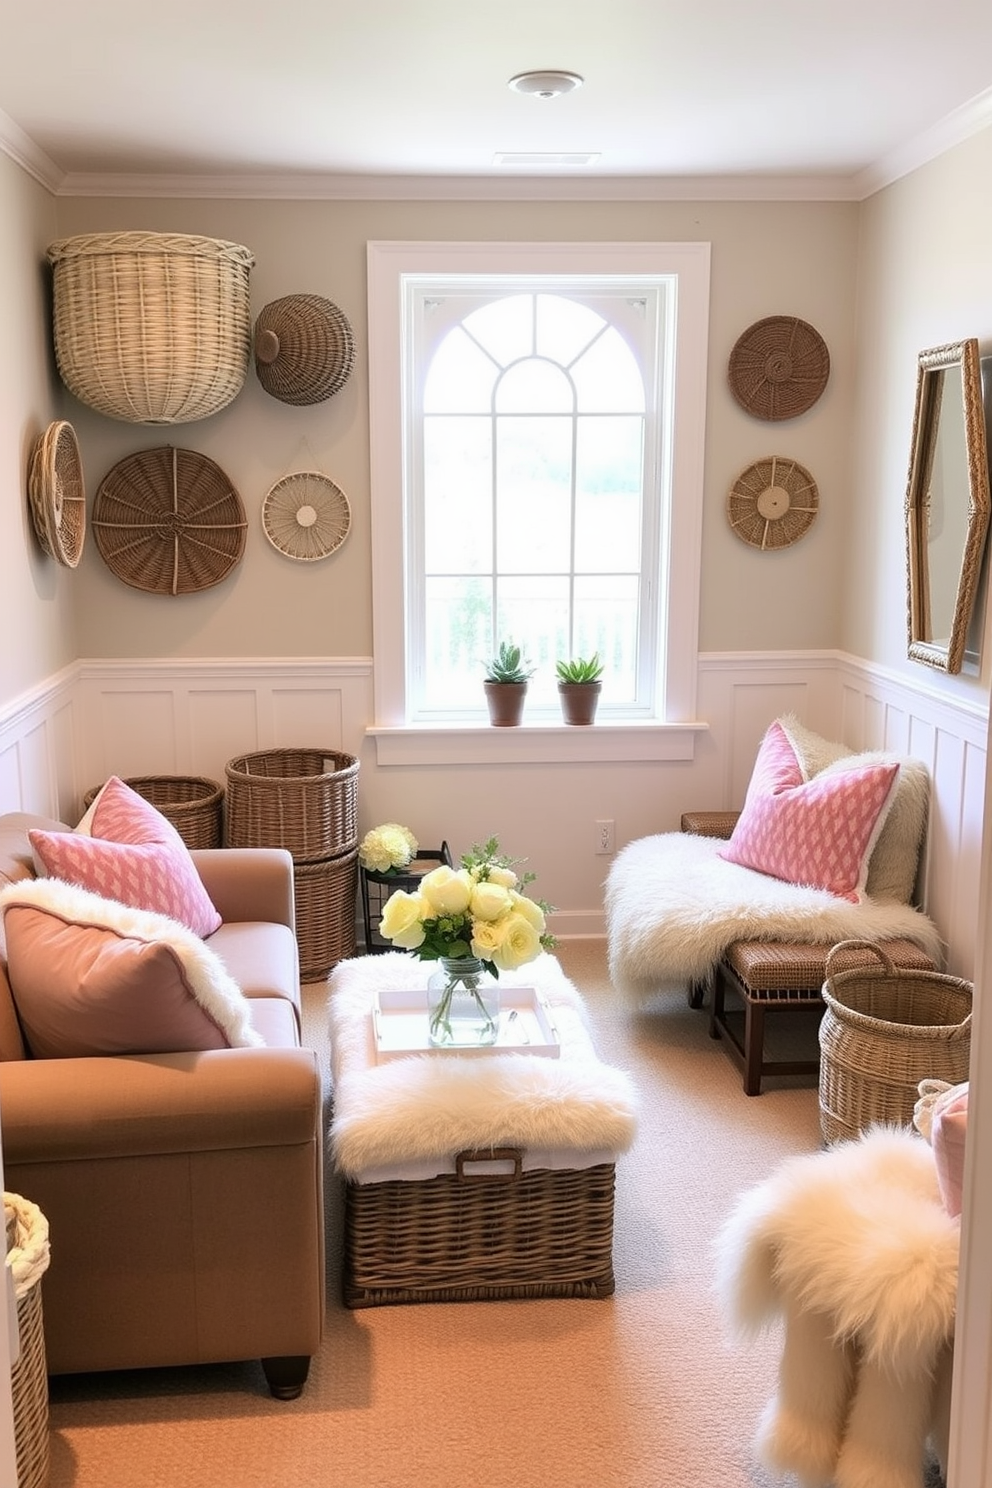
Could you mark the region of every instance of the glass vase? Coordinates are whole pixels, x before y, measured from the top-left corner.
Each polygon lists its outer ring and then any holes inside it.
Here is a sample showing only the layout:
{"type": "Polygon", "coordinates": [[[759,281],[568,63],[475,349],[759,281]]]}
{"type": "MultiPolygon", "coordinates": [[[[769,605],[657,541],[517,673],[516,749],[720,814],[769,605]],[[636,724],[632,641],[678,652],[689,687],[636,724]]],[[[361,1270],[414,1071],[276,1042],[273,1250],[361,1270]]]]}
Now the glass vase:
{"type": "Polygon", "coordinates": [[[427,988],[429,1041],[432,1046],[448,1048],[483,1046],[494,1044],[497,1040],[499,1017],[499,984],[480,959],[472,957],[456,958],[441,958],[429,978],[427,988]]]}

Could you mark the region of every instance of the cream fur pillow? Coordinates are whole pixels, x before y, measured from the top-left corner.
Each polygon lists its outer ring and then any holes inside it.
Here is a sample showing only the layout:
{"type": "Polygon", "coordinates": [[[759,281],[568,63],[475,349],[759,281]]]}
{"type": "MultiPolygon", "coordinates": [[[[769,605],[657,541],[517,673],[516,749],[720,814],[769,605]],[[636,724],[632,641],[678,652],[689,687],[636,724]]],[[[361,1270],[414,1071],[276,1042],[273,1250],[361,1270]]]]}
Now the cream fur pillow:
{"type": "Polygon", "coordinates": [[[785,715],[778,720],[791,741],[807,779],[817,775],[839,773],[861,765],[897,763],[900,767],[891,805],[870,858],[865,893],[872,899],[905,903],[912,902],[929,809],[930,779],[926,765],[916,758],[885,751],[851,752],[846,745],[827,740],[807,728],[793,715],[785,715]]]}

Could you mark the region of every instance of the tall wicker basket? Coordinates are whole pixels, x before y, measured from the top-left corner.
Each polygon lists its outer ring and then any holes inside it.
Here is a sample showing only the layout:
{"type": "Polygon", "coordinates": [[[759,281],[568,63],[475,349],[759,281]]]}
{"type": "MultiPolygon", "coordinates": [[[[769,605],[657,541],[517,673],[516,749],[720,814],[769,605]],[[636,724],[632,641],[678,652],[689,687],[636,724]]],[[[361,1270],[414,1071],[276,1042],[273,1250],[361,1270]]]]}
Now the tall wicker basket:
{"type": "Polygon", "coordinates": [[[819,1030],[820,1051],[819,1099],[821,1131],[826,1144],[854,1138],[873,1124],[911,1125],[920,1080],[934,1078],[957,1084],[968,1078],[973,984],[941,973],[897,967],[881,945],[860,941],[838,943],[827,956],[823,996],[827,1006],[819,1030]],[[837,970],[846,950],[871,951],[877,964],[837,970]]]}
{"type": "Polygon", "coordinates": [[[226,846],[278,846],[286,848],[297,862],[314,862],[349,851],[358,844],[357,789],[359,762],[354,756],[323,748],[280,748],[235,757],[227,763],[226,846]]]}
{"type": "Polygon", "coordinates": [[[249,273],[255,259],[249,249],[235,243],[197,236],[147,232],[85,234],[53,242],[46,252],[53,269],[53,305],[56,360],[62,380],[77,398],[109,417],[136,423],[173,424],[204,418],[225,407],[241,390],[247,373],[251,348],[249,273]]]}
{"type": "Polygon", "coordinates": [[[16,1193],[4,1192],[4,1207],[7,1259],[13,1274],[19,1339],[19,1356],[11,1371],[17,1475],[17,1488],[43,1488],[49,1481],[50,1453],[48,1387],[42,1313],[41,1280],[49,1261],[48,1223],[38,1207],[16,1193]]]}

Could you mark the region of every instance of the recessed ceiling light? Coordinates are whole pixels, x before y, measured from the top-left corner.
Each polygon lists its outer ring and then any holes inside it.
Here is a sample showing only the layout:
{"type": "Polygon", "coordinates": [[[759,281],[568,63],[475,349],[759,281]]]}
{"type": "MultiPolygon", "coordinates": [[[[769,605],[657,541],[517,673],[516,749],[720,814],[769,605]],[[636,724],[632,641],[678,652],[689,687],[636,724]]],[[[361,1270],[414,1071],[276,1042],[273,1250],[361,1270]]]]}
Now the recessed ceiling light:
{"type": "Polygon", "coordinates": [[[536,70],[519,74],[509,79],[508,86],[518,92],[544,98],[553,98],[572,91],[582,84],[583,78],[576,73],[559,70],[536,70]]]}
{"type": "Polygon", "coordinates": [[[513,167],[551,168],[558,167],[585,167],[593,164],[600,159],[600,152],[496,152],[493,161],[494,166],[513,167]]]}

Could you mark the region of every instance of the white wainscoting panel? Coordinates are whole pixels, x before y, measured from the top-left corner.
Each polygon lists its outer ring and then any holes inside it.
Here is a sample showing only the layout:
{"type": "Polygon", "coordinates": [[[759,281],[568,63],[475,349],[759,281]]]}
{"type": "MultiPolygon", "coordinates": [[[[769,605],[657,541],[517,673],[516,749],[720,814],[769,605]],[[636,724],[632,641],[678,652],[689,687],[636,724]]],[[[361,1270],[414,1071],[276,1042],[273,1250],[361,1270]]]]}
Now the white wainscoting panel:
{"type": "Polygon", "coordinates": [[[932,773],[933,803],[921,896],[948,944],[948,970],[972,978],[979,920],[979,881],[988,740],[987,698],[970,703],[942,694],[939,678],[897,676],[844,653],[704,654],[699,665],[698,716],[709,728],[699,735],[694,760],[572,765],[438,766],[380,769],[366,729],[372,725],[372,662],[366,659],[82,661],[0,713],[0,811],[27,810],[74,821],[86,791],[109,775],[196,774],[223,782],[228,759],[267,748],[322,747],[353,754],[361,760],[360,816],[365,827],[379,820],[416,820],[428,840],[449,837],[459,852],[482,831],[505,830],[507,847],[539,855],[541,887],[559,908],[555,929],[566,935],[603,934],[602,886],[610,859],[592,856],[591,819],[615,819],[618,849],[638,834],[677,829],[682,810],[739,807],[760,739],[771,718],[792,710],[811,728],[858,748],[885,748],[923,758],[932,773]],[[495,823],[484,802],[494,795],[501,800],[495,823]]]}

